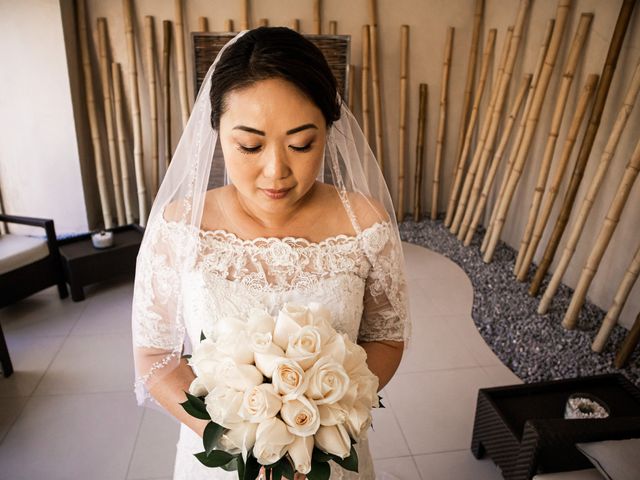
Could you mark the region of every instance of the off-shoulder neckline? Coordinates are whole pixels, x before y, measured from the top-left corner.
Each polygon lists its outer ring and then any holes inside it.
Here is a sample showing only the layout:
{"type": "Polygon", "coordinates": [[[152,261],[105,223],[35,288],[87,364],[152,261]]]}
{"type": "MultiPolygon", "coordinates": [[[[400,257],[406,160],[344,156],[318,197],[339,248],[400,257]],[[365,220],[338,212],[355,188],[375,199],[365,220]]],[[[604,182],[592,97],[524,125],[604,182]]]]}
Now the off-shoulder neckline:
{"type": "MultiPolygon", "coordinates": [[[[200,237],[205,239],[217,236],[223,236],[225,239],[237,244],[247,245],[270,244],[278,243],[302,245],[311,247],[337,243],[343,241],[356,241],[369,232],[375,230],[391,226],[390,220],[383,221],[381,220],[363,229],[355,235],[341,234],[333,235],[319,241],[312,241],[302,237],[289,236],[281,237],[257,237],[253,239],[245,239],[241,238],[234,233],[224,229],[205,230],[194,226],[188,226],[190,228],[197,229],[200,237]]],[[[165,219],[163,216],[160,216],[161,221],[168,225],[187,226],[187,225],[180,222],[165,219]]]]}

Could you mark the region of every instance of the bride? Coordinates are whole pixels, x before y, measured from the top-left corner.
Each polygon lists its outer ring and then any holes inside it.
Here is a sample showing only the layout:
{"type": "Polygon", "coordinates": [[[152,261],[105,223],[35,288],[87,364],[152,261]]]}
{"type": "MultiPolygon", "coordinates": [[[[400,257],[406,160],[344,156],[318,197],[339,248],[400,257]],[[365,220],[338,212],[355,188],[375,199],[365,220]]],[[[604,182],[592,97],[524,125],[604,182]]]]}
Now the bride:
{"type": "MultiPolygon", "coordinates": [[[[379,389],[388,383],[398,367],[409,332],[402,251],[389,194],[380,171],[359,126],[338,95],[336,81],[321,51],[312,43],[291,29],[262,27],[239,34],[225,46],[207,74],[192,113],[153,206],[138,258],[132,320],[138,403],[154,402],[182,422],[173,478],[186,480],[236,478],[236,473],[202,466],[192,454],[203,450],[201,438],[206,422],[187,415],[180,405],[195,375],[182,355],[199,341],[201,331],[214,332],[225,319],[257,307],[274,314],[287,302],[302,304],[321,302],[331,313],[333,326],[366,349],[368,367],[379,379],[379,389]]],[[[359,475],[332,464],[331,478],[376,478],[365,434],[356,444],[359,456],[359,475]]]]}

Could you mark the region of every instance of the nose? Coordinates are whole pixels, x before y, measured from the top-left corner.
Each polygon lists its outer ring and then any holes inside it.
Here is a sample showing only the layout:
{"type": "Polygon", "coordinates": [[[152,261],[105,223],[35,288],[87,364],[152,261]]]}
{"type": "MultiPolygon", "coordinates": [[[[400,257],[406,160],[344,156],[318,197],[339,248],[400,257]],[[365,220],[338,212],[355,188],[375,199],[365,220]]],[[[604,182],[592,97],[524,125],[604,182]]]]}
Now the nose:
{"type": "Polygon", "coordinates": [[[271,179],[281,179],[285,178],[291,173],[287,161],[286,153],[282,148],[274,147],[265,156],[266,159],[263,171],[264,176],[271,179]]]}

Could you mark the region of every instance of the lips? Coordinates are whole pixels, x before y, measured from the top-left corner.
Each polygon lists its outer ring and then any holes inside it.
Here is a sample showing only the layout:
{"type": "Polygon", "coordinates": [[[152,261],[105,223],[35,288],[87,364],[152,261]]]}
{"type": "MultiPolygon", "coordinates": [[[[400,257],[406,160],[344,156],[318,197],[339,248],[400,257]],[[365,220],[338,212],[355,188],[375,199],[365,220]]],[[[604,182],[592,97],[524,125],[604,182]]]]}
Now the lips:
{"type": "Polygon", "coordinates": [[[292,189],[290,188],[286,189],[262,189],[262,190],[269,198],[276,199],[282,198],[287,195],[287,193],[292,189]]]}

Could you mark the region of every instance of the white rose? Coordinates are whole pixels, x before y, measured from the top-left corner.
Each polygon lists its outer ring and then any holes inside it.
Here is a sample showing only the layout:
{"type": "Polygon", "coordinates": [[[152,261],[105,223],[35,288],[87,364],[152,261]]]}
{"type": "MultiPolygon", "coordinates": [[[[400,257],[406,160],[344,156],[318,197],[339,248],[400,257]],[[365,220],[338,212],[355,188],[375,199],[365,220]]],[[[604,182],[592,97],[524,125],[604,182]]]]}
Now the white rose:
{"type": "Polygon", "coordinates": [[[369,370],[366,363],[362,363],[358,368],[352,369],[349,375],[352,383],[357,384],[357,400],[364,401],[372,407],[378,407],[378,397],[377,393],[379,385],[379,378],[369,370]]]}
{"type": "Polygon", "coordinates": [[[236,333],[246,331],[247,325],[245,321],[238,317],[234,316],[226,316],[217,321],[215,325],[215,337],[218,338],[218,337],[236,333]]]}
{"type": "Polygon", "coordinates": [[[272,373],[276,365],[276,360],[285,356],[285,354],[283,350],[272,342],[272,337],[271,333],[253,332],[250,337],[250,347],[254,353],[254,360],[256,367],[260,370],[262,374],[268,378],[272,378],[272,373]]]}
{"type": "Polygon", "coordinates": [[[259,463],[263,465],[268,465],[276,462],[285,454],[289,446],[295,439],[294,435],[289,432],[285,423],[276,417],[272,417],[258,424],[256,432],[256,440],[253,449],[253,453],[259,463]]]}
{"type": "Polygon", "coordinates": [[[242,392],[253,387],[263,383],[263,378],[262,374],[255,366],[243,364],[239,365],[229,358],[224,358],[220,363],[217,370],[219,380],[219,384],[230,387],[242,392]]]}
{"type": "Polygon", "coordinates": [[[294,333],[290,335],[286,351],[286,357],[295,361],[305,370],[311,367],[319,356],[322,346],[321,334],[319,330],[312,326],[304,326],[294,333]]]}
{"type": "Polygon", "coordinates": [[[286,349],[289,340],[289,336],[297,332],[303,326],[310,324],[311,318],[308,308],[288,303],[285,304],[279,313],[274,326],[274,342],[283,349],[286,349]]]}
{"type": "Polygon", "coordinates": [[[351,446],[351,442],[347,431],[343,425],[340,424],[332,426],[321,426],[318,430],[314,437],[315,444],[323,451],[330,454],[336,455],[344,459],[350,455],[351,446]]]}
{"type": "Polygon", "coordinates": [[[371,424],[371,408],[366,402],[356,401],[352,407],[348,412],[344,426],[345,426],[350,436],[355,439],[358,439],[363,431],[369,428],[371,424]]]}
{"type": "Polygon", "coordinates": [[[352,371],[362,368],[363,364],[366,368],[366,364],[367,356],[366,351],[359,345],[353,342],[347,338],[344,343],[346,350],[346,355],[344,361],[342,362],[346,371],[351,375],[352,371]]]}
{"type": "Polygon", "coordinates": [[[224,433],[221,437],[218,443],[220,448],[231,454],[235,454],[242,453],[245,460],[246,461],[247,452],[254,446],[256,438],[257,424],[249,422],[242,422],[242,423],[235,425],[224,433]]]}
{"type": "Polygon", "coordinates": [[[210,416],[212,421],[226,428],[231,428],[236,424],[243,422],[243,420],[238,413],[242,405],[243,395],[234,389],[222,386],[216,386],[205,398],[206,409],[210,416]]]}
{"type": "Polygon", "coordinates": [[[205,339],[197,345],[193,352],[192,356],[187,363],[192,367],[194,372],[208,391],[214,388],[217,384],[217,373],[220,357],[221,356],[214,342],[209,339],[205,339]]]}
{"type": "Polygon", "coordinates": [[[294,361],[285,358],[276,359],[276,366],[273,371],[272,384],[275,391],[281,395],[284,401],[295,399],[304,393],[308,385],[308,381],[302,368],[294,361]]]}
{"type": "Polygon", "coordinates": [[[313,401],[311,401],[304,396],[301,396],[296,399],[283,402],[281,412],[282,419],[287,425],[290,432],[298,436],[309,436],[315,434],[320,425],[320,415],[317,407],[313,401]]]}
{"type": "Polygon", "coordinates": [[[335,334],[324,342],[320,356],[325,357],[331,357],[336,362],[342,365],[344,364],[347,353],[347,343],[351,342],[342,334],[335,334]]]}
{"type": "Polygon", "coordinates": [[[197,397],[205,396],[208,394],[208,390],[202,380],[197,376],[191,383],[189,387],[189,393],[197,397]]]}
{"type": "Polygon", "coordinates": [[[318,408],[320,416],[320,424],[324,426],[330,426],[345,423],[347,416],[347,410],[339,403],[331,405],[327,404],[319,405],[318,408]]]}
{"type": "Polygon", "coordinates": [[[271,384],[261,384],[245,391],[242,404],[242,410],[240,414],[245,419],[255,423],[260,423],[268,418],[273,417],[279,412],[282,405],[282,399],[274,392],[271,384]]]}
{"type": "Polygon", "coordinates": [[[314,444],[314,440],[312,436],[306,437],[296,437],[293,443],[288,447],[288,452],[293,462],[296,471],[302,474],[307,474],[311,469],[311,460],[314,444]]]}
{"type": "Polygon", "coordinates": [[[270,316],[265,310],[254,308],[249,311],[247,324],[249,332],[269,333],[273,332],[275,322],[272,316],[270,316]]]}
{"type": "Polygon", "coordinates": [[[319,405],[336,403],[344,396],[349,387],[350,381],[349,377],[343,367],[329,357],[322,357],[311,367],[307,373],[308,379],[308,387],[305,391],[305,394],[319,405]]]}
{"type": "Polygon", "coordinates": [[[240,364],[252,364],[254,360],[254,355],[249,342],[249,337],[245,331],[237,331],[234,333],[227,333],[218,337],[216,340],[216,345],[220,353],[234,360],[235,363],[240,364]]]}

